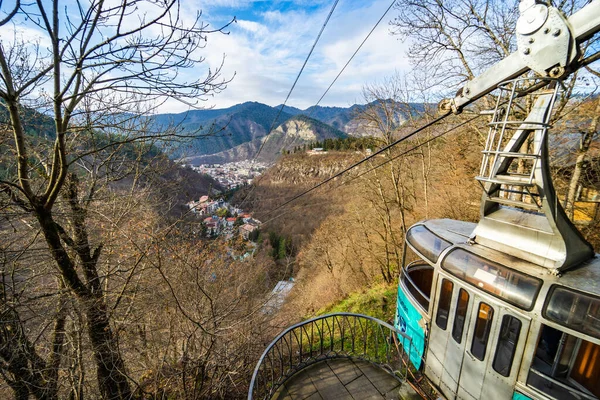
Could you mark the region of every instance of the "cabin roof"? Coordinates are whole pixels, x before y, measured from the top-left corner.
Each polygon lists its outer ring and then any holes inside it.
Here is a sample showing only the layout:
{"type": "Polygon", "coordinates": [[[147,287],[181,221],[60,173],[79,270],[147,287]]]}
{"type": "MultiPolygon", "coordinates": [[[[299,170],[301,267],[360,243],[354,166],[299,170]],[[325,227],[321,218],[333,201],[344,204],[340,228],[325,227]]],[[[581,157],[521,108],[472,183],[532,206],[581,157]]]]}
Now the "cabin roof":
{"type": "Polygon", "coordinates": [[[426,220],[419,223],[427,227],[431,231],[438,236],[454,244],[462,243],[466,243],[476,226],[475,223],[468,222],[449,219],[434,219],[432,220],[426,220]]]}
{"type": "MultiPolygon", "coordinates": [[[[565,271],[559,276],[552,275],[548,269],[518,258],[487,247],[480,244],[472,244],[468,242],[469,236],[475,227],[475,223],[446,219],[422,221],[416,225],[423,225],[435,234],[453,244],[446,252],[450,252],[452,248],[461,248],[485,258],[513,269],[521,271],[531,276],[582,291],[600,295],[600,255],[596,254],[596,256],[578,266],[565,271]]],[[[444,258],[440,257],[438,264],[444,258]]]]}

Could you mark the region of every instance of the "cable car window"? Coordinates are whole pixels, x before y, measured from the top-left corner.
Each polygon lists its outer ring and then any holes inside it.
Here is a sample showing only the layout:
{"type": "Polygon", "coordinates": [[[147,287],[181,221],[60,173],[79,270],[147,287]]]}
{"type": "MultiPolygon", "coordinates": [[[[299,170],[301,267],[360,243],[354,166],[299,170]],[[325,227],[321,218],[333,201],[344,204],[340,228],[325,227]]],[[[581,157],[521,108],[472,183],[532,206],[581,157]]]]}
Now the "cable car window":
{"type": "Polygon", "coordinates": [[[407,233],[407,240],[415,249],[433,263],[437,262],[439,255],[447,248],[452,245],[451,243],[441,238],[422,225],[416,225],[409,229],[407,233]]]}
{"type": "Polygon", "coordinates": [[[494,311],[492,307],[485,303],[481,302],[479,308],[475,325],[472,343],[471,346],[471,351],[472,355],[481,361],[485,358],[486,348],[492,325],[493,315],[494,311]]]}
{"type": "Polygon", "coordinates": [[[600,339],[600,298],[592,295],[583,293],[557,285],[553,285],[548,296],[549,299],[543,310],[543,316],[548,319],[569,328],[600,339]]]}
{"type": "Polygon", "coordinates": [[[401,279],[404,286],[416,301],[420,304],[424,311],[428,311],[430,300],[430,294],[432,285],[434,268],[423,261],[416,261],[403,268],[401,279]]]}
{"type": "Polygon", "coordinates": [[[479,288],[520,308],[527,310],[532,309],[539,290],[542,284],[541,280],[530,276],[461,249],[454,249],[443,259],[442,264],[443,268],[457,277],[479,288]]]}
{"type": "Polygon", "coordinates": [[[469,295],[467,291],[463,289],[460,289],[458,297],[456,311],[453,324],[452,336],[456,342],[460,344],[462,342],[462,338],[465,321],[468,305],[469,299],[469,295]]]}
{"type": "Polygon", "coordinates": [[[519,337],[522,324],[518,318],[508,315],[504,315],[503,317],[494,358],[493,365],[494,370],[504,377],[509,377],[519,337]]]}
{"type": "Polygon", "coordinates": [[[436,323],[441,330],[446,330],[447,326],[450,307],[452,294],[453,290],[453,283],[447,279],[443,279],[440,292],[440,297],[436,319],[436,323]]]}
{"type": "Polygon", "coordinates": [[[526,385],[532,386],[556,399],[574,400],[583,399],[595,399],[600,398],[600,344],[593,343],[542,323],[535,354],[532,361],[526,385]]]}

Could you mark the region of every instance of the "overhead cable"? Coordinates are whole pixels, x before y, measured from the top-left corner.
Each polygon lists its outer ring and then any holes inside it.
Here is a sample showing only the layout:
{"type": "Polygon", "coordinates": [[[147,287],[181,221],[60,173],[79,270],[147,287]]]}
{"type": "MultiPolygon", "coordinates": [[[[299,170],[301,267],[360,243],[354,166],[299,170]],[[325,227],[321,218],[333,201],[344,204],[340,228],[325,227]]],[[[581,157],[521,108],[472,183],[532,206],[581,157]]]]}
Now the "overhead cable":
{"type": "MultiPolygon", "coordinates": [[[[308,118],[311,118],[315,111],[317,107],[348,66],[375,30],[379,25],[384,18],[391,9],[397,0],[393,0],[388,7],[382,15],[357,48],[333,80],[329,85],[325,91],[314,105],[310,107],[311,109],[310,113],[308,114],[308,118]]],[[[296,137],[294,139],[289,146],[291,147],[295,143],[296,137]]]]}
{"type": "MultiPolygon", "coordinates": [[[[413,151],[447,134],[473,121],[482,115],[478,115],[454,126],[439,134],[434,136],[427,140],[373,167],[341,183],[337,186],[331,189],[331,191],[339,188],[397,159],[408,154],[413,151]]],[[[264,215],[267,216],[286,205],[310,192],[318,187],[324,184],[343,173],[366,160],[365,158],[339,174],[324,181],[279,206],[264,215]]],[[[292,210],[286,210],[278,215],[263,222],[264,225],[274,220],[291,211],[292,210]]],[[[415,131],[401,139],[401,141],[408,139],[411,136],[417,132],[415,131]]],[[[387,149],[384,148],[373,155],[376,155],[387,149]]],[[[418,131],[425,129],[428,126],[420,127],[418,131]]],[[[440,121],[439,117],[436,121],[440,121]]]]}
{"type": "MultiPolygon", "coordinates": [[[[333,80],[314,106],[311,107],[314,107],[318,106],[323,99],[357,54],[393,6],[396,0],[393,0],[391,3],[364,39],[333,80]]],[[[324,29],[328,22],[330,17],[338,2],[337,0],[333,6],[306,60],[283,104],[281,106],[276,117],[271,126],[266,136],[268,136],[272,131],[292,92],[306,63],[317,43],[324,29]]],[[[252,159],[256,160],[261,152],[266,142],[266,140],[262,142],[257,154],[252,159]]],[[[240,203],[240,207],[244,204],[249,196],[253,191],[254,186],[243,199],[240,203]]],[[[315,109],[313,108],[307,118],[311,118],[315,109]]],[[[259,176],[258,181],[262,180],[259,176]]]]}
{"type": "Polygon", "coordinates": [[[401,157],[406,155],[422,146],[431,142],[461,127],[465,125],[470,123],[482,115],[477,115],[439,134],[434,136],[423,142],[403,152],[398,154],[391,158],[386,160],[383,162],[341,183],[340,186],[347,184],[354,180],[359,178],[401,157]]]}
{"type": "MultiPolygon", "coordinates": [[[[365,43],[369,38],[396,2],[396,0],[393,0],[389,6],[361,43],[339,72],[337,75],[313,107],[318,106],[323,99],[337,80],[345,70],[350,63],[360,50],[365,43]]],[[[312,110],[310,115],[312,115],[312,110]]]]}
{"type": "MultiPolygon", "coordinates": [[[[266,136],[267,136],[271,133],[275,126],[277,121],[279,118],[297,83],[303,71],[315,48],[337,5],[340,0],[335,0],[335,1],[329,13],[316,38],[308,54],[287,95],[270,127],[270,128],[266,136]]],[[[256,160],[260,154],[266,142],[266,140],[261,143],[258,151],[252,160],[256,160]]]]}
{"type": "Polygon", "coordinates": [[[369,156],[366,157],[348,167],[341,171],[306,190],[286,201],[269,212],[270,214],[290,203],[322,186],[344,174],[362,164],[372,159],[378,155],[410,138],[420,132],[430,127],[439,122],[451,114],[452,112],[448,111],[443,114],[432,121],[426,124],[406,135],[398,139],[392,143],[380,149],[369,156]]]}

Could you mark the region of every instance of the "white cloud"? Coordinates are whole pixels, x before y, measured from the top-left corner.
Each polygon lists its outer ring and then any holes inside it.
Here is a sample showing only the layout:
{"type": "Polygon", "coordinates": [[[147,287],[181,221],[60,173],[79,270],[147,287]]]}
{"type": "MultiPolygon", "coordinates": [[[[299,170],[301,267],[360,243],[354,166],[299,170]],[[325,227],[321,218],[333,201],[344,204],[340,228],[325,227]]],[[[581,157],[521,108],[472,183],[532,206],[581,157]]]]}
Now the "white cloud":
{"type": "Polygon", "coordinates": [[[259,23],[254,21],[242,20],[237,20],[237,23],[239,27],[249,32],[256,34],[264,34],[268,32],[268,29],[263,25],[259,23]]]}
{"type": "Polygon", "coordinates": [[[7,24],[0,27],[0,42],[6,45],[12,45],[15,43],[23,43],[30,46],[40,45],[38,46],[43,49],[51,47],[51,43],[48,34],[40,29],[26,25],[23,21],[15,24],[7,24]]]}
{"type": "MultiPolygon", "coordinates": [[[[205,62],[192,69],[181,72],[181,76],[190,81],[203,77],[209,67],[213,70],[220,65],[226,55],[222,76],[227,79],[236,76],[224,92],[208,97],[205,104],[221,108],[247,101],[257,101],[272,105],[282,104],[309,51],[331,7],[331,2],[323,0],[207,0],[199,4],[186,0],[182,0],[182,10],[185,20],[191,20],[202,6],[202,20],[210,23],[210,29],[221,26],[237,15],[239,20],[228,28],[230,34],[212,33],[207,36],[207,46],[195,55],[205,57],[205,62]]],[[[289,101],[289,105],[305,108],[316,102],[389,5],[389,0],[377,0],[367,3],[357,0],[351,0],[339,3],[289,101]]],[[[393,10],[385,18],[324,99],[322,104],[345,106],[360,101],[362,85],[392,74],[397,70],[405,71],[409,68],[405,56],[405,45],[394,37],[389,35],[388,22],[393,16],[393,10]]],[[[186,107],[177,101],[169,101],[161,108],[161,112],[183,112],[186,107]]],[[[40,33],[30,29],[22,31],[25,38],[33,38],[40,33]]],[[[150,7],[143,10],[150,15],[154,9],[150,7]]],[[[127,20],[127,25],[135,25],[135,19],[127,20]]]]}
{"type": "MultiPolygon", "coordinates": [[[[209,65],[216,65],[226,52],[224,76],[230,76],[235,72],[235,78],[224,92],[215,96],[210,102],[220,108],[247,101],[257,101],[272,105],[282,104],[330,9],[328,5],[314,13],[297,9],[290,11],[272,10],[261,13],[262,21],[240,20],[236,27],[232,27],[230,35],[210,35],[204,54],[209,65]]],[[[316,102],[389,5],[387,0],[352,9],[337,9],[326,28],[288,103],[305,109],[316,102]]],[[[397,70],[408,70],[408,65],[404,55],[404,45],[394,37],[389,35],[387,22],[392,18],[391,12],[381,23],[324,99],[322,104],[345,106],[361,101],[362,85],[392,74],[397,70]]]]}

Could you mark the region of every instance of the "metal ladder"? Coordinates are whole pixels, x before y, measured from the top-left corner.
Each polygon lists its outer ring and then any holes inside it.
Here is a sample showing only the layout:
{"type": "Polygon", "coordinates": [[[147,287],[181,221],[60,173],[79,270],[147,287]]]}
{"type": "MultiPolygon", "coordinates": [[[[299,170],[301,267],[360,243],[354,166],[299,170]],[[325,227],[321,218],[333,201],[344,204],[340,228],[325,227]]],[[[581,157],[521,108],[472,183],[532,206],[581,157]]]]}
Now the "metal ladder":
{"type": "Polygon", "coordinates": [[[551,114],[558,92],[559,85],[554,83],[553,88],[537,92],[531,110],[525,119],[519,120],[518,115],[526,112],[520,100],[532,95],[524,94],[523,86],[530,80],[520,79],[506,82],[499,86],[500,94],[497,98],[492,120],[484,148],[480,173],[476,178],[482,186],[489,201],[508,206],[538,211],[542,208],[538,182],[536,182],[536,172],[540,166],[542,147],[548,131],[551,114]]]}
{"type": "Polygon", "coordinates": [[[561,83],[549,78],[525,78],[506,82],[499,87],[501,96],[497,100],[484,149],[480,173],[477,179],[484,189],[480,211],[480,219],[470,238],[473,243],[499,251],[546,268],[554,275],[593,257],[593,249],[569,220],[558,200],[552,181],[548,153],[548,133],[551,115],[561,83]]]}

